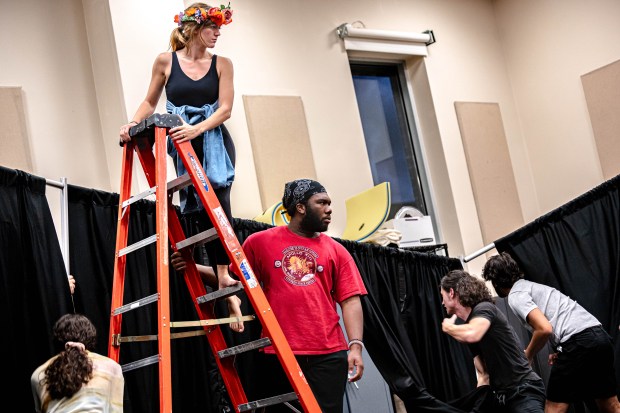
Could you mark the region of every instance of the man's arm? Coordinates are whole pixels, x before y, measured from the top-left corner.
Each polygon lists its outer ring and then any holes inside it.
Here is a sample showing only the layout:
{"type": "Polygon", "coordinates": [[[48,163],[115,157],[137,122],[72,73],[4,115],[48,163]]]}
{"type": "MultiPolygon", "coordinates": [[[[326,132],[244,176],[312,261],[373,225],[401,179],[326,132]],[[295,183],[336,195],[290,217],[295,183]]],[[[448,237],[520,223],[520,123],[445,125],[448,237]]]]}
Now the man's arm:
{"type": "Polygon", "coordinates": [[[452,317],[444,319],[442,323],[442,330],[454,338],[458,341],[466,343],[475,343],[481,340],[489,329],[491,323],[488,319],[481,317],[472,318],[468,323],[457,325],[455,324],[457,316],[453,315],[452,317]]]}
{"type": "Polygon", "coordinates": [[[530,364],[531,364],[536,354],[545,346],[553,332],[552,326],[540,309],[534,308],[527,316],[527,321],[533,330],[531,339],[525,351],[525,354],[530,364]]]}
{"type": "MultiPolygon", "coordinates": [[[[195,263],[196,267],[199,274],[204,283],[208,285],[213,288],[217,288],[218,284],[216,275],[212,267],[199,264],[195,263]]],[[[179,251],[175,251],[171,256],[170,263],[177,272],[183,274],[186,268],[186,262],[182,255],[179,251]]]]}
{"type": "MultiPolygon", "coordinates": [[[[359,294],[346,299],[340,303],[346,332],[349,340],[363,340],[363,313],[359,294]]],[[[362,345],[358,343],[353,343],[350,347],[348,357],[349,381],[354,382],[362,378],[364,367],[362,356],[362,345]]]]}

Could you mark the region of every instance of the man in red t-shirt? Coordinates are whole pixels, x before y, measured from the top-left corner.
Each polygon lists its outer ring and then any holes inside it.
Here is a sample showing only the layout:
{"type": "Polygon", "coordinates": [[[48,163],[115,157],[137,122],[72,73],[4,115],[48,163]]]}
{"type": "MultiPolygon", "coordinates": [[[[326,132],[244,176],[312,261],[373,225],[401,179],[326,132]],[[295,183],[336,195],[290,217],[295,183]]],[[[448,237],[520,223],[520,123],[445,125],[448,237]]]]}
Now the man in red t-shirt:
{"type": "MultiPolygon", "coordinates": [[[[342,245],[324,233],[331,221],[331,200],[323,186],[317,182],[305,178],[286,183],[283,199],[283,206],[291,217],[288,225],[275,227],[251,234],[243,244],[243,250],[257,278],[262,284],[265,294],[323,412],[341,413],[343,409],[343,399],[348,375],[351,382],[359,380],[363,373],[362,347],[363,329],[363,315],[360,296],[367,293],[356,265],[351,255],[342,245]],[[336,304],[340,305],[347,336],[348,344],[340,327],[336,304]]],[[[269,364],[278,364],[273,347],[266,347],[265,352],[269,364]]],[[[270,380],[269,386],[272,390],[281,391],[274,383],[270,380]]]]}
{"type": "MultiPolygon", "coordinates": [[[[300,179],[286,183],[283,199],[283,206],[291,217],[288,226],[279,226],[251,234],[244,242],[242,248],[251,267],[262,287],[271,307],[323,413],[342,413],[344,393],[347,381],[354,382],[362,377],[364,369],[362,356],[363,342],[363,315],[360,296],[367,294],[359,272],[351,255],[342,245],[325,234],[331,221],[331,200],[323,186],[318,182],[307,179],[300,179]],[[348,342],[340,326],[336,304],[340,305],[348,342]]],[[[262,396],[267,397],[291,392],[291,386],[281,368],[272,346],[264,348],[265,362],[262,371],[270,371],[270,379],[262,381],[262,396]]],[[[287,406],[278,405],[267,407],[267,412],[290,411],[287,406]]],[[[209,267],[197,265],[199,272],[212,271],[209,267]]],[[[180,255],[176,254],[171,262],[176,268],[180,255]]]]}

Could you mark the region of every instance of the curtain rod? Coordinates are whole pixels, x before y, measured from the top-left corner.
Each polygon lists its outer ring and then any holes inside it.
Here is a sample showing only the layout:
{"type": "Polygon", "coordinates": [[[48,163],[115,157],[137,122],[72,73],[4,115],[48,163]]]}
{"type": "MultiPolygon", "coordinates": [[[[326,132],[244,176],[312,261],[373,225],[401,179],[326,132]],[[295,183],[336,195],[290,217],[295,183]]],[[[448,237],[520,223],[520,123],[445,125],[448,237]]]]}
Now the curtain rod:
{"type": "Polygon", "coordinates": [[[479,250],[463,258],[463,262],[468,262],[489,251],[495,248],[495,247],[494,243],[492,243],[487,245],[479,250]]]}
{"type": "Polygon", "coordinates": [[[64,186],[62,182],[52,180],[48,179],[46,179],[46,184],[50,186],[53,186],[57,188],[64,189],[64,186]]]}

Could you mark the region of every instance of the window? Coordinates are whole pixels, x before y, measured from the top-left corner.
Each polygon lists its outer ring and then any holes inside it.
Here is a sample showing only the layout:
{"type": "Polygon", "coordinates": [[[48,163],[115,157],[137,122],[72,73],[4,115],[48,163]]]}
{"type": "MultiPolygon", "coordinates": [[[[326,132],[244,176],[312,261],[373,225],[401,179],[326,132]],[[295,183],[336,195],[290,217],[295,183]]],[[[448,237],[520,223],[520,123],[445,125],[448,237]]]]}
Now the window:
{"type": "Polygon", "coordinates": [[[386,181],[390,182],[392,203],[390,218],[403,206],[413,206],[426,215],[429,213],[424,197],[423,186],[420,178],[419,163],[416,159],[417,135],[412,111],[407,103],[409,100],[405,83],[403,70],[400,64],[390,63],[352,63],[350,65],[367,149],[370,162],[373,179],[375,185],[386,181]]]}

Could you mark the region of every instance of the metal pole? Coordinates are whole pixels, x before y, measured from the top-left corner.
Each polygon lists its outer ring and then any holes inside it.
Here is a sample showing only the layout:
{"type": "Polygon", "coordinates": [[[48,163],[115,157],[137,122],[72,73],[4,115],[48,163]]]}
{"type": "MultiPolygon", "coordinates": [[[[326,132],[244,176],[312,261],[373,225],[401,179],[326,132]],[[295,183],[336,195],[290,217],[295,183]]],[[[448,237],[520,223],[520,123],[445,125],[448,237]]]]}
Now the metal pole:
{"type": "Polygon", "coordinates": [[[61,233],[62,243],[61,247],[64,260],[65,264],[66,271],[68,276],[70,275],[69,254],[69,243],[68,220],[68,193],[67,178],[62,176],[61,181],[62,185],[61,194],[61,233]]]}
{"type": "Polygon", "coordinates": [[[495,248],[495,247],[494,243],[491,243],[479,250],[463,258],[463,262],[468,262],[489,251],[495,248]]]}
{"type": "MultiPolygon", "coordinates": [[[[68,219],[68,186],[66,177],[62,177],[61,181],[57,181],[46,179],[46,184],[61,189],[61,238],[60,242],[61,250],[68,280],[71,274],[70,272],[69,255],[69,242],[68,219]]],[[[72,303],[74,312],[75,312],[75,305],[73,297],[73,294],[71,294],[72,303]]]]}

